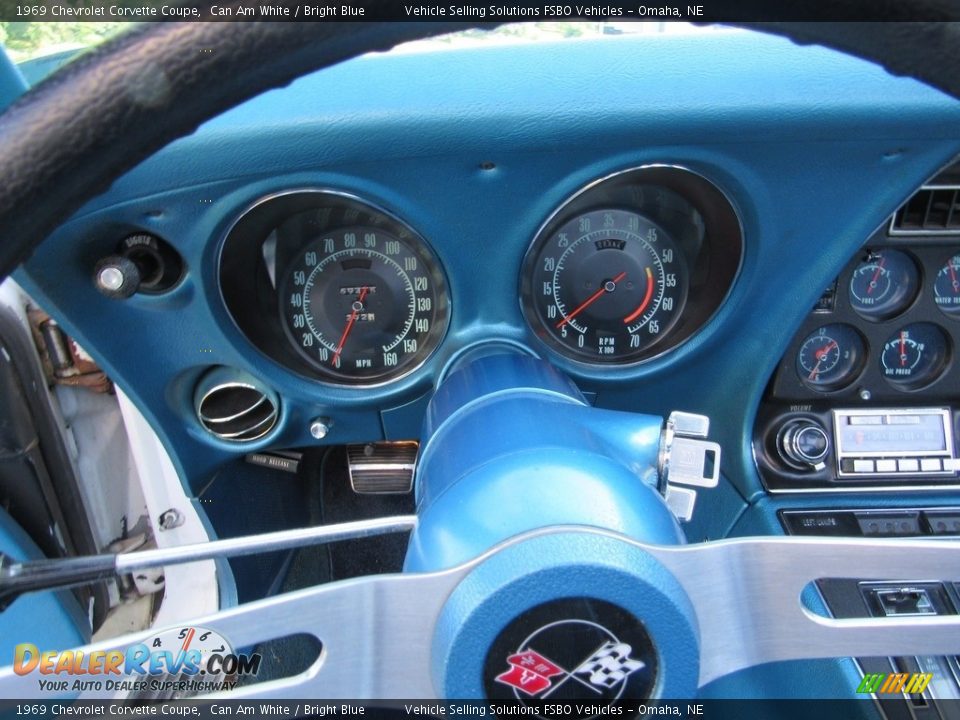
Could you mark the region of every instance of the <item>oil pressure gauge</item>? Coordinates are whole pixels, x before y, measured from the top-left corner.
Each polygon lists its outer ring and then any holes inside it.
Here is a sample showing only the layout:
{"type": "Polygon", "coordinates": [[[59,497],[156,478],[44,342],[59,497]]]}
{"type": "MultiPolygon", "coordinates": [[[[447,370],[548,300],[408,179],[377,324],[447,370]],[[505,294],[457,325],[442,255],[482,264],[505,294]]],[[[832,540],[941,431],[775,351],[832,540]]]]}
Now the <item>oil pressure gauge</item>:
{"type": "Polygon", "coordinates": [[[883,348],[881,358],[881,368],[886,379],[892,384],[902,389],[911,390],[920,388],[930,384],[941,375],[949,359],[950,349],[949,342],[945,334],[938,326],[931,323],[915,323],[902,328],[887,341],[883,348]]]}

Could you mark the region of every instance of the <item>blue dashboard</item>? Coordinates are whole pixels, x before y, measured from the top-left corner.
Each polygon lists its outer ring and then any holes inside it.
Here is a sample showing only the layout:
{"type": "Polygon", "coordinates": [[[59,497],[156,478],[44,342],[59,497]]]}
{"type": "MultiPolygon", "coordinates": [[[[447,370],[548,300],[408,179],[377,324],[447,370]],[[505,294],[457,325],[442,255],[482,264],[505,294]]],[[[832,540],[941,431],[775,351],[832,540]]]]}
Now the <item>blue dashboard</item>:
{"type": "Polygon", "coordinates": [[[855,251],[913,190],[960,150],[960,109],[954,101],[912,80],[894,78],[875,66],[828,51],[746,32],[687,38],[623,38],[539,45],[510,45],[438,52],[401,52],[360,58],[265,94],[208,123],[117,181],[108,193],[88,204],[35,254],[18,278],[43,304],[62,313],[66,329],[89,347],[159,428],[183,475],[196,488],[238,449],[203,432],[193,414],[192,389],[204,371],[215,364],[240,368],[262,378],[282,399],[278,427],[250,448],[310,445],[310,418],[332,417],[331,443],[418,437],[422,402],[450,358],[477,341],[500,339],[528,346],[570,373],[599,406],[664,414],[676,407],[713,416],[725,451],[724,475],[744,502],[761,494],[749,441],[756,406],[783,349],[820,293],[855,251]],[[217,275],[223,237],[245,209],[267,195],[299,188],[332,189],[360,197],[400,218],[431,244],[449,280],[450,326],[438,349],[419,370],[389,384],[360,388],[317,383],[267,358],[241,334],[224,306],[217,275]],[[719,311],[687,342],[658,358],[625,367],[583,367],[538,344],[522,315],[517,293],[522,258],[541,224],[569,197],[595,180],[621,170],[656,163],[683,166],[709,179],[729,197],[743,227],[744,254],[739,274],[719,311]],[[95,292],[91,268],[126,234],[141,231],[166,239],[184,257],[186,276],[171,292],[116,302],[95,292]]]}
{"type": "MultiPolygon", "coordinates": [[[[549,360],[568,375],[596,407],[666,416],[675,408],[712,417],[712,436],[724,449],[721,484],[701,495],[695,520],[685,527],[689,540],[782,532],[777,511],[822,508],[819,497],[768,494],[758,468],[754,438],[758,409],[785,354],[794,350],[796,332],[812,330],[810,311],[859,250],[917,188],[960,154],[960,103],[926,86],[833,51],[739,30],[687,37],[624,37],[542,44],[500,44],[462,49],[402,50],[355,59],[260,96],[201,126],[116,181],[107,193],[90,202],[43,244],[15,276],[129,395],[157,430],[191,494],[201,496],[226,465],[251,452],[420,438],[428,399],[452,362],[481,343],[500,341],[549,360]],[[664,165],[704,179],[722,195],[736,219],[739,245],[719,247],[711,262],[724,262],[722,251],[737,253],[717,300],[682,341],[634,362],[585,363],[549,343],[532,327],[521,300],[525,256],[558,209],[604,178],[664,165]],[[443,331],[420,363],[386,382],[339,384],[271,351],[269,341],[255,339],[227,296],[243,293],[254,266],[229,265],[231,255],[267,238],[233,238],[235,226],[266,199],[316,190],[354,199],[408,230],[432,252],[448,306],[443,331]],[[197,420],[197,389],[220,367],[253,379],[278,408],[267,433],[242,444],[213,435],[197,420]],[[138,233],[161,238],[182,263],[182,273],[162,292],[108,298],[94,286],[96,264],[138,233]],[[311,431],[318,417],[326,423],[323,438],[311,431]]],[[[943,485],[932,491],[831,497],[833,508],[957,503],[956,492],[943,485]]],[[[932,394],[924,404],[950,403],[932,394]]],[[[266,322],[285,322],[271,309],[266,322]]]]}

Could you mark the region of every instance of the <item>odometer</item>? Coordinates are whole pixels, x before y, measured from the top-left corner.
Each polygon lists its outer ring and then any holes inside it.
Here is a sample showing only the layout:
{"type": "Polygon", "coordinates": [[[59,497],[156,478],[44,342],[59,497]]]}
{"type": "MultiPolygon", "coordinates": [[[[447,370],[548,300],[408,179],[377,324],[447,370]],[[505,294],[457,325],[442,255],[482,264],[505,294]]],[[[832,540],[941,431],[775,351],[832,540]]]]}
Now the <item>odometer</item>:
{"type": "Polygon", "coordinates": [[[302,356],[331,381],[350,384],[366,384],[394,379],[414,369],[426,359],[444,336],[449,313],[445,282],[437,261],[422,242],[410,236],[404,238],[376,227],[353,226],[325,232],[301,249],[288,267],[279,288],[279,302],[285,333],[302,356]]]}
{"type": "Polygon", "coordinates": [[[683,256],[670,234],[655,222],[635,212],[607,207],[583,213],[566,221],[550,234],[538,238],[526,257],[524,271],[523,308],[529,322],[543,341],[570,358],[587,363],[629,363],[650,355],[648,350],[666,336],[679,317],[687,298],[687,274],[683,256]]]}

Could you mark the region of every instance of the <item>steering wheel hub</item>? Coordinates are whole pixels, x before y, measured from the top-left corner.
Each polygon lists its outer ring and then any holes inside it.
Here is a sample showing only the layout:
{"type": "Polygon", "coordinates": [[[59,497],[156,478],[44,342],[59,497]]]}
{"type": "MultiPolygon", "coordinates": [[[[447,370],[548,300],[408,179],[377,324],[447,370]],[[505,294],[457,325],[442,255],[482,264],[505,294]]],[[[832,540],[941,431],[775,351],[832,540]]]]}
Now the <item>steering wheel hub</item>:
{"type": "Polygon", "coordinates": [[[436,626],[432,651],[434,687],[440,696],[525,702],[529,705],[577,700],[605,706],[621,698],[690,697],[696,691],[699,675],[699,633],[692,604],[675,577],[646,551],[613,535],[572,530],[537,534],[491,555],[465,577],[447,600],[436,626]]]}

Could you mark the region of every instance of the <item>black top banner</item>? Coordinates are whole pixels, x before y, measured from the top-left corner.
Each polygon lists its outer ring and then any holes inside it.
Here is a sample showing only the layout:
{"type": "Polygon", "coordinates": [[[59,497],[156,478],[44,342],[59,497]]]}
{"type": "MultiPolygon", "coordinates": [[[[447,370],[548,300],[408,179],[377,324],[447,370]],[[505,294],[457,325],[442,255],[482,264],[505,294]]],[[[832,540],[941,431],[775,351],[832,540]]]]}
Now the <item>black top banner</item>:
{"type": "Polygon", "coordinates": [[[330,0],[230,0],[181,3],[161,0],[0,0],[0,21],[49,22],[143,22],[202,21],[242,22],[248,21],[321,22],[405,21],[470,21],[495,23],[533,21],[775,22],[782,21],[914,21],[935,22],[960,20],[960,4],[938,0],[912,0],[908,2],[841,0],[826,2],[791,0],[644,0],[564,4],[526,2],[522,0],[459,2],[428,0],[399,0],[389,4],[373,0],[352,0],[345,2],[330,0]]]}

